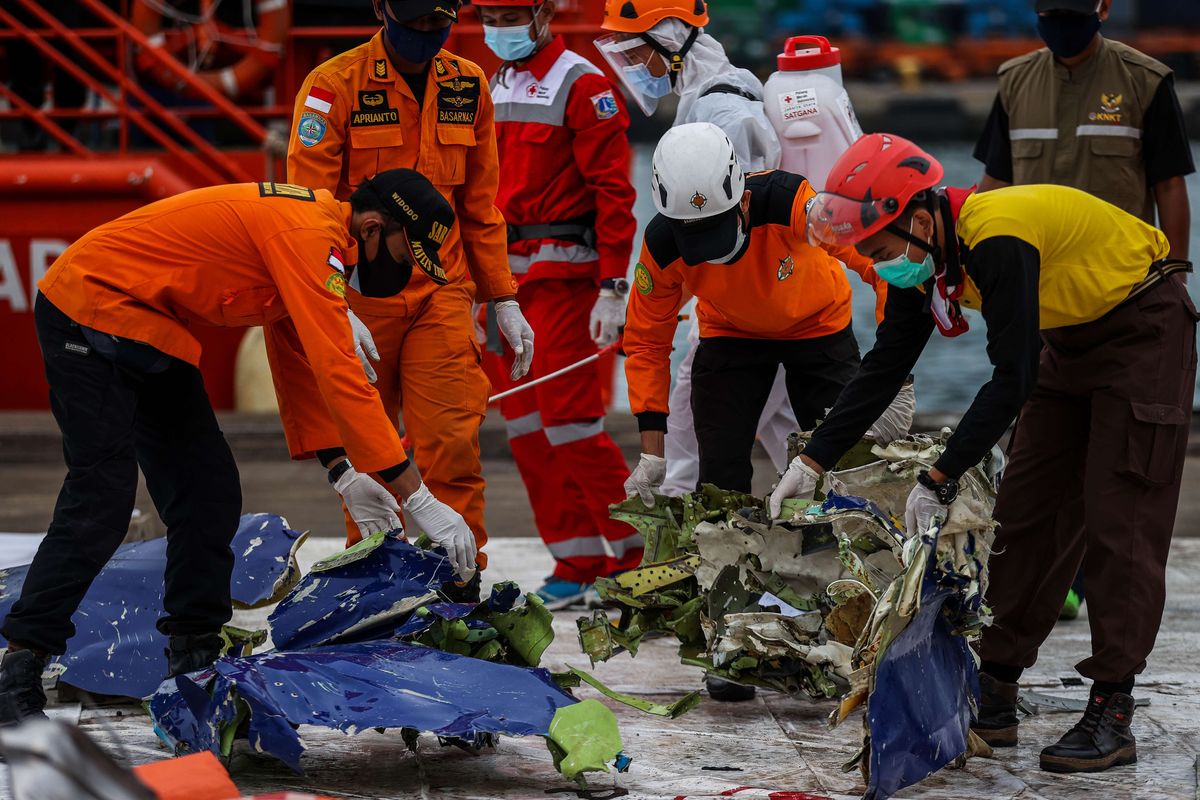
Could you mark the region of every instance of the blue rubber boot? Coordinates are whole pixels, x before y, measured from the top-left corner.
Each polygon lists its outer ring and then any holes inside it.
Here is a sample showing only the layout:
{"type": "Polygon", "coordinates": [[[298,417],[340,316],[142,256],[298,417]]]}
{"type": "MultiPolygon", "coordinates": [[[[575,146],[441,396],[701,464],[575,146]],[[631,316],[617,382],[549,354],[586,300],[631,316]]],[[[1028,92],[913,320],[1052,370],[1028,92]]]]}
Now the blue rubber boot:
{"type": "Polygon", "coordinates": [[[589,594],[592,590],[592,584],[568,581],[551,575],[536,593],[543,601],[546,608],[552,611],[564,609],[572,606],[585,604],[589,594]]]}

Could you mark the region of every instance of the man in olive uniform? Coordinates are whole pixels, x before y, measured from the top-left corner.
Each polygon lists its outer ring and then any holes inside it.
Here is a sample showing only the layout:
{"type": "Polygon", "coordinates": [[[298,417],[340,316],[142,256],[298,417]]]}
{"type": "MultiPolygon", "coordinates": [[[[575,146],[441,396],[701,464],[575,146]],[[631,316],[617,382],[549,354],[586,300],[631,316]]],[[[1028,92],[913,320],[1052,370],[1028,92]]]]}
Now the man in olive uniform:
{"type": "Polygon", "coordinates": [[[1195,170],[1171,70],[1153,58],[1100,34],[1101,23],[1108,18],[1112,0],[1036,0],[1039,33],[1048,47],[1004,63],[999,70],[1000,90],[974,156],[986,165],[980,191],[1012,185],[1051,183],[1084,190],[1148,222],[1156,225],[1168,236],[1172,258],[1189,259],[1190,209],[1184,177],[1195,170]]]}
{"type": "MultiPolygon", "coordinates": [[[[1043,183],[1063,185],[1086,191],[1154,225],[1164,231],[1171,245],[1171,258],[1189,259],[1190,209],[1184,177],[1195,170],[1171,69],[1127,45],[1104,38],[1098,31],[1108,15],[1113,0],[1037,0],[1038,30],[1048,47],[1006,62],[999,70],[1000,88],[989,119],[975,150],[975,157],[986,165],[980,192],[1004,186],[1043,183]]],[[[1084,596],[1081,574],[1067,595],[1061,615],[1065,620],[1077,618],[1084,596]]],[[[1082,519],[1081,509],[1063,514],[1065,521],[1082,519]]]]}

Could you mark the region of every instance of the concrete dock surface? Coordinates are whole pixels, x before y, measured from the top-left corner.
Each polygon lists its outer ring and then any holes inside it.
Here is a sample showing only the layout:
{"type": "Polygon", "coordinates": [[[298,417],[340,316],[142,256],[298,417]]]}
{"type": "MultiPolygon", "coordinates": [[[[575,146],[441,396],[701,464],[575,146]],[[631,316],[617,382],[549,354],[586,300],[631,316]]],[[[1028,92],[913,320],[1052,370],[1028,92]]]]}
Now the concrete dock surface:
{"type": "MultiPolygon", "coordinates": [[[[810,703],[764,692],[748,703],[724,704],[705,699],[698,708],[673,721],[649,716],[615,703],[585,686],[577,695],[598,698],[614,709],[619,720],[625,752],[634,758],[630,771],[620,775],[591,775],[591,793],[582,794],[557,773],[542,738],[503,738],[497,748],[474,757],[425,735],[416,754],[408,752],[398,731],[348,736],[322,728],[302,727],[305,776],[294,775],[277,760],[252,752],[244,741],[236,745],[228,767],[243,792],[304,791],[346,798],[524,799],[564,797],[658,799],[731,797],[746,798],[826,798],[846,800],[860,796],[865,787],[858,772],[844,773],[839,768],[858,748],[863,713],[859,712],[831,732],[824,723],[833,703],[810,703]]],[[[895,796],[936,800],[1064,800],[1192,800],[1197,796],[1196,767],[1200,744],[1200,675],[1195,664],[1200,642],[1200,540],[1178,540],[1173,548],[1168,577],[1168,608],[1156,650],[1135,694],[1152,702],[1136,712],[1134,724],[1139,750],[1139,764],[1094,775],[1058,776],[1038,769],[1038,752],[1076,722],[1076,713],[1044,713],[1021,720],[1021,745],[992,759],[972,759],[963,770],[946,770],[895,796]]],[[[702,685],[700,670],[680,665],[670,640],[646,641],[635,659],[623,654],[595,667],[595,673],[613,689],[666,703],[702,685]]],[[[141,711],[128,706],[120,716],[114,709],[83,711],[81,727],[122,763],[140,764],[168,757],[141,711]]],[[[1078,621],[1060,624],[1043,649],[1039,664],[1025,674],[1024,687],[1057,696],[1083,698],[1084,688],[1063,688],[1061,678],[1075,676],[1071,665],[1088,655],[1087,607],[1078,621]]],[[[551,561],[535,539],[509,538],[493,543],[488,580],[514,579],[529,589],[549,570],[551,561]]],[[[552,670],[588,664],[575,638],[576,610],[555,613],[555,640],[542,662],[552,670]]],[[[335,538],[311,538],[299,551],[303,568],[339,549],[335,538]]],[[[267,609],[236,613],[234,624],[265,627],[267,609]]],[[[0,797],[9,798],[5,768],[0,766],[0,797]]]]}

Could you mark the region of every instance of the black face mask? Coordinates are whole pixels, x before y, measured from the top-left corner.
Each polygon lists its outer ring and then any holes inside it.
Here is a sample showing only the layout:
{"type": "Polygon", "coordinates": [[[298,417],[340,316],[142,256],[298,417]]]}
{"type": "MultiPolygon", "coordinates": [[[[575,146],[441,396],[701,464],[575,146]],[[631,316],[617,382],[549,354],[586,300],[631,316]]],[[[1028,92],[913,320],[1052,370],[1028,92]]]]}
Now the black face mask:
{"type": "Polygon", "coordinates": [[[1080,54],[1087,48],[1101,28],[1101,23],[1098,13],[1086,15],[1070,13],[1038,16],[1037,27],[1040,36],[1054,56],[1061,58],[1071,58],[1080,54]]]}
{"type": "Polygon", "coordinates": [[[368,261],[365,256],[367,251],[365,243],[361,237],[356,237],[358,242],[359,261],[350,277],[349,285],[365,297],[392,297],[404,289],[410,281],[414,265],[407,259],[400,261],[393,258],[386,244],[385,236],[381,236],[376,257],[368,261]]]}

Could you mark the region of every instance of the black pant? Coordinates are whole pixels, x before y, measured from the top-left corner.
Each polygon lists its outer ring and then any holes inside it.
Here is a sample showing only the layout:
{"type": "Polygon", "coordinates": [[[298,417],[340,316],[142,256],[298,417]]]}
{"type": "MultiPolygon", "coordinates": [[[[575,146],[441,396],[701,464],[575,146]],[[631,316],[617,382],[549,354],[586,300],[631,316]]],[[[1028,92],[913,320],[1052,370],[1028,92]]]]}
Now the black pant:
{"type": "Polygon", "coordinates": [[[234,559],[229,545],[237,529],[241,510],[240,478],[232,454],[220,431],[197,367],[172,358],[166,369],[151,375],[124,367],[95,352],[77,325],[40,294],[35,304],[35,321],[50,390],[51,408],[63,434],[63,451],[68,470],[47,535],[30,566],[21,594],[0,629],[6,639],[53,654],[62,654],[75,629],[70,620],[91,584],[125,537],[135,501],[139,464],[146,477],[149,492],[168,532],[164,606],[167,614],[157,625],[164,635],[214,633],[232,617],[229,584],[234,559]]]}
{"type": "Polygon", "coordinates": [[[746,492],[751,491],[752,469],[751,456],[759,420],[781,364],[785,368],[788,396],[801,430],[810,430],[825,414],[857,370],[859,362],[858,346],[850,326],[838,333],[808,340],[766,340],[719,337],[702,339],[695,354],[692,372],[692,408],[699,449],[699,482],[713,484],[723,489],[746,492]]]}

